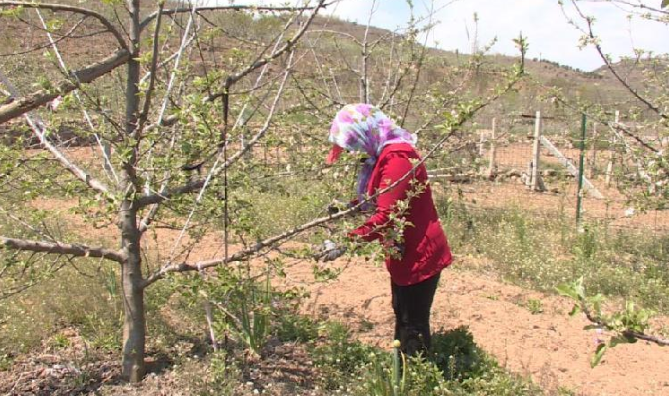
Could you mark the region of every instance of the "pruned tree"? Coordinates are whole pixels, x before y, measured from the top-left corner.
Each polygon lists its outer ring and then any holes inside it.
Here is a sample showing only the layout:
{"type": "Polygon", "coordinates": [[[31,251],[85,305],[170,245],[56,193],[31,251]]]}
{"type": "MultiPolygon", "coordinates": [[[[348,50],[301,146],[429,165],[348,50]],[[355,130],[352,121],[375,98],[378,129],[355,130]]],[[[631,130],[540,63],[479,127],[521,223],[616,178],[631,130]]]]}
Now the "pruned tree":
{"type": "MultiPolygon", "coordinates": [[[[669,71],[667,54],[654,54],[638,47],[632,49],[633,56],[621,58],[616,62],[607,50],[607,42],[598,35],[596,19],[583,10],[582,4],[590,0],[572,0],[568,2],[558,1],[569,23],[581,32],[580,47],[594,50],[603,63],[603,72],[611,75],[627,94],[624,113],[611,111],[604,106],[582,101],[568,100],[557,90],[551,95],[555,102],[572,110],[585,114],[608,128],[608,139],[624,173],[618,185],[620,190],[641,209],[665,209],[669,195],[669,159],[666,147],[666,140],[669,133],[669,71]]],[[[584,329],[607,333],[608,340],[599,339],[591,363],[592,367],[598,365],[607,350],[621,344],[634,343],[640,340],[663,346],[669,345],[669,340],[653,334],[650,322],[653,312],[636,306],[632,301],[626,301],[625,306],[612,313],[606,313],[602,307],[604,298],[601,294],[587,295],[583,277],[571,283],[558,286],[557,292],[574,301],[573,315],[582,313],[589,323],[584,329]]],[[[669,24],[669,13],[666,0],[656,7],[642,1],[611,0],[607,1],[622,10],[630,19],[639,18],[650,23],[669,24]]]]}
{"type": "MultiPolygon", "coordinates": [[[[596,19],[584,10],[581,3],[587,3],[589,0],[572,0],[568,2],[559,1],[569,23],[582,33],[579,45],[583,48],[591,48],[599,57],[604,65],[602,73],[608,74],[623,88],[627,95],[625,102],[619,104],[620,116],[616,118],[614,109],[584,101],[567,100],[558,92],[553,96],[557,103],[561,103],[579,112],[586,113],[589,117],[607,128],[608,138],[617,154],[618,162],[623,169],[619,184],[623,192],[643,209],[665,207],[669,192],[666,187],[669,180],[669,170],[666,146],[667,135],[669,124],[667,93],[669,89],[667,82],[667,54],[658,54],[639,48],[630,48],[631,56],[623,56],[616,62],[607,49],[608,43],[598,35],[596,19]]],[[[663,4],[656,7],[640,1],[623,1],[611,0],[610,3],[631,19],[636,19],[666,27],[669,22],[669,13],[663,4]]]]}
{"type": "MultiPolygon", "coordinates": [[[[311,174],[313,178],[326,178],[327,172],[321,166],[326,128],[337,106],[350,101],[372,101],[387,109],[424,136],[425,161],[438,153],[477,112],[514,87],[524,73],[520,65],[500,74],[499,84],[477,97],[465,89],[474,69],[466,64],[444,65],[418,38],[432,28],[431,11],[426,18],[412,18],[407,30],[372,35],[371,17],[362,36],[328,30],[329,19],[316,17],[329,3],[319,0],[301,7],[209,6],[175,4],[159,1],[148,11],[138,0],[112,0],[95,9],[72,5],[0,0],[3,21],[12,33],[29,26],[30,36],[12,36],[13,52],[2,55],[16,62],[3,64],[0,74],[6,96],[0,106],[0,122],[11,131],[0,157],[3,204],[0,210],[10,226],[0,228],[3,253],[0,280],[15,279],[1,292],[5,297],[22,291],[79,258],[93,258],[119,264],[124,314],[122,356],[122,374],[132,382],[143,378],[146,337],[145,294],[154,283],[178,273],[204,274],[205,269],[243,261],[269,251],[291,238],[346,216],[357,208],[326,216],[319,210],[306,211],[293,223],[276,222],[270,230],[260,228],[258,210],[251,201],[265,189],[282,187],[266,180],[311,174]],[[78,236],[60,237],[43,212],[30,210],[31,200],[46,193],[76,200],[78,236]],[[221,246],[207,257],[198,252],[208,235],[222,231],[221,246]],[[75,143],[97,148],[93,163],[67,148],[75,143]],[[446,78],[422,71],[429,62],[446,70],[446,78]],[[104,237],[86,239],[87,230],[104,229],[104,237]],[[86,39],[90,41],[86,55],[76,56],[86,39]],[[104,53],[102,59],[91,61],[90,53],[104,53]],[[340,54],[333,57],[328,47],[340,54]]],[[[319,206],[332,191],[328,185],[319,196],[310,196],[319,206]]]]}
{"type": "MultiPolygon", "coordinates": [[[[168,263],[155,270],[143,270],[142,247],[145,236],[163,205],[177,197],[203,191],[207,184],[234,164],[268,129],[293,66],[294,48],[320,10],[328,5],[325,0],[303,7],[199,6],[181,6],[159,1],[148,15],[137,0],[127,2],[113,1],[102,11],[72,5],[10,1],[0,2],[4,21],[27,24],[48,34],[47,44],[41,46],[57,57],[56,66],[62,77],[45,77],[43,88],[27,93],[20,91],[3,73],[3,84],[11,96],[0,108],[0,124],[24,116],[41,147],[47,150],[59,165],[78,185],[74,187],[81,200],[91,199],[99,202],[99,216],[117,225],[120,248],[106,248],[57,240],[43,226],[29,227],[28,231],[41,239],[3,236],[0,240],[4,249],[26,252],[31,263],[44,257],[36,253],[47,253],[63,257],[90,257],[114,261],[120,265],[125,316],[123,331],[123,375],[131,381],[139,381],[143,377],[146,332],[144,293],[147,287],[170,272],[194,270],[208,266],[192,263],[168,263]],[[241,12],[246,13],[281,12],[290,14],[276,36],[266,43],[258,42],[245,56],[226,64],[217,63],[217,70],[206,70],[199,78],[206,80],[206,90],[199,89],[190,62],[192,48],[205,45],[205,34],[213,41],[214,28],[207,32],[203,25],[211,22],[204,16],[223,12],[241,12]],[[262,71],[257,77],[258,86],[270,64],[283,61],[266,92],[275,96],[271,106],[264,115],[266,121],[251,141],[227,157],[228,117],[230,97],[245,78],[262,71]],[[105,175],[83,167],[70,157],[55,135],[50,117],[35,111],[58,98],[64,98],[85,112],[90,129],[80,132],[80,136],[93,135],[100,143],[109,174],[105,175]],[[209,168],[207,177],[186,178],[175,164],[182,160],[174,149],[176,144],[188,139],[193,119],[199,117],[205,127],[209,145],[216,148],[201,166],[209,168]],[[99,35],[104,38],[103,45],[114,47],[109,55],[77,69],[65,63],[57,48],[65,42],[99,35]],[[122,109],[97,93],[110,85],[122,96],[122,109]],[[170,162],[159,171],[154,170],[158,161],[170,162]],[[214,118],[213,111],[220,108],[223,116],[214,118]],[[45,21],[42,14],[47,12],[49,21],[45,21]],[[191,112],[196,104],[201,109],[191,112]],[[173,25],[165,28],[169,19],[173,25]]],[[[221,262],[234,261],[259,251],[262,245],[215,261],[221,262]]],[[[24,172],[30,159],[24,158],[13,164],[17,172],[24,172]]],[[[5,172],[5,187],[17,181],[5,172]]],[[[208,67],[204,60],[200,67],[208,67]]]]}

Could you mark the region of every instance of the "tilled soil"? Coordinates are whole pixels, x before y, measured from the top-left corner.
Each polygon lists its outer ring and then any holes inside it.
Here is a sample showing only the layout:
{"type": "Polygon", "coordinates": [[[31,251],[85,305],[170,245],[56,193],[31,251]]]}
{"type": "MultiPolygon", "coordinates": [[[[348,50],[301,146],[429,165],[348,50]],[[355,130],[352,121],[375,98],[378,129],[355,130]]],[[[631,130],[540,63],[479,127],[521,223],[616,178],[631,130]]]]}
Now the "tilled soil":
{"type": "MultiPolygon", "coordinates": [[[[608,351],[599,366],[591,369],[590,362],[598,341],[597,337],[606,337],[583,329],[588,323],[584,317],[569,317],[572,305],[565,299],[526,290],[471,271],[461,271],[468,265],[466,258],[455,264],[461,270],[447,269],[442,276],[433,307],[431,323],[434,331],[441,329],[447,330],[464,325],[469,327],[476,343],[511,371],[529,377],[549,392],[562,387],[584,396],[614,396],[669,395],[669,378],[666,371],[669,366],[669,350],[643,342],[618,346],[608,351]],[[528,307],[528,299],[540,299],[542,312],[533,314],[528,307]]],[[[393,335],[393,317],[390,301],[389,277],[384,268],[360,261],[349,262],[347,268],[337,280],[324,284],[315,284],[309,268],[301,265],[290,268],[284,284],[292,286],[301,285],[311,292],[305,312],[328,317],[337,317],[358,329],[359,339],[387,348],[393,335]]]]}

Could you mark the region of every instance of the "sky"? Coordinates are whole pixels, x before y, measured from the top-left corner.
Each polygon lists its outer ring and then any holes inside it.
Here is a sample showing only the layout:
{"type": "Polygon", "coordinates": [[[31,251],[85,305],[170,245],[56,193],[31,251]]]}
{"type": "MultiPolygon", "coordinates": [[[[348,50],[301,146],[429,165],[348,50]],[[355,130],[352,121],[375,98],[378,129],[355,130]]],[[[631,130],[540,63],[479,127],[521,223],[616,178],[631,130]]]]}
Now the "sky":
{"type": "MultiPolygon", "coordinates": [[[[471,53],[475,34],[480,49],[498,38],[489,52],[515,55],[517,51],[512,40],[522,31],[529,41],[528,57],[552,60],[587,71],[594,70],[604,63],[593,48],[579,49],[579,40],[583,33],[568,23],[568,16],[585,28],[584,23],[569,0],[565,0],[564,13],[556,0],[436,0],[435,8],[439,9],[435,16],[438,23],[428,41],[431,45],[444,49],[471,53]],[[475,12],[478,18],[478,23],[473,22],[475,12]]],[[[578,3],[585,15],[595,17],[594,31],[599,36],[605,52],[610,54],[616,59],[620,56],[632,56],[635,48],[653,51],[655,53],[669,53],[669,26],[637,17],[627,18],[628,13],[609,2],[598,2],[587,1],[578,3]]],[[[407,23],[409,8],[404,0],[379,0],[372,18],[372,25],[393,29],[407,23]]],[[[343,0],[333,13],[341,18],[366,24],[373,0],[343,0]]],[[[415,14],[427,16],[427,0],[414,0],[415,14]]],[[[643,0],[644,4],[658,8],[661,0],[643,0]]]]}
{"type": "MultiPolygon", "coordinates": [[[[603,62],[593,48],[578,49],[579,40],[583,33],[567,23],[568,16],[579,21],[580,26],[584,25],[569,0],[564,0],[566,17],[558,4],[558,0],[434,0],[436,12],[433,20],[438,23],[428,37],[428,45],[447,50],[457,50],[463,53],[471,53],[475,35],[480,49],[496,38],[496,42],[488,52],[494,54],[518,55],[512,40],[522,32],[529,42],[528,57],[551,60],[586,71],[591,71],[601,66],[603,62]],[[478,23],[474,23],[474,12],[478,17],[478,23]]],[[[605,52],[613,56],[614,61],[621,56],[633,56],[635,48],[664,54],[669,53],[669,25],[646,20],[638,16],[628,19],[626,12],[610,2],[600,1],[579,1],[585,14],[595,17],[594,31],[600,38],[605,52]]],[[[406,0],[377,0],[371,22],[373,26],[389,29],[405,26],[409,18],[409,9],[406,0]]],[[[366,24],[375,0],[341,0],[338,4],[330,6],[325,12],[346,20],[366,24]]],[[[277,1],[267,0],[238,0],[235,4],[254,4],[273,5],[300,4],[300,0],[277,1]]],[[[413,0],[415,13],[418,17],[428,15],[430,0],[413,0]]],[[[627,0],[633,2],[640,1],[646,5],[658,8],[661,0],[627,0]]],[[[209,2],[229,2],[229,0],[203,0],[209,2]]]]}

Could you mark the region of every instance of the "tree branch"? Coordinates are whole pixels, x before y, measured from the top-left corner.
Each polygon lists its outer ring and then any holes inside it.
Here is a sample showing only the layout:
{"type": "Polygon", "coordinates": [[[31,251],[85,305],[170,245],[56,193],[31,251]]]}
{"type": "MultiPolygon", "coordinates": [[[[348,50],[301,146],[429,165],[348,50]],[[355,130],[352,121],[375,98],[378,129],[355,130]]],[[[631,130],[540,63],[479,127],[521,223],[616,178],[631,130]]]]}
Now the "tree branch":
{"type": "Polygon", "coordinates": [[[147,119],[150,108],[150,106],[155,84],[159,53],[159,36],[161,24],[163,7],[165,5],[161,2],[159,2],[155,30],[153,38],[152,60],[149,74],[150,78],[149,85],[146,91],[146,94],[143,109],[140,114],[138,123],[139,123],[137,130],[141,131],[147,119]]]}
{"type": "Polygon", "coordinates": [[[636,98],[643,103],[650,109],[664,119],[669,120],[669,115],[665,114],[660,108],[652,103],[647,99],[643,97],[632,87],[620,75],[615,69],[609,59],[604,53],[602,48],[593,30],[593,19],[585,15],[577,4],[575,0],[571,0],[580,17],[585,20],[588,28],[587,33],[589,39],[607,68],[620,83],[636,98]]]}
{"type": "Polygon", "coordinates": [[[115,38],[121,47],[122,48],[128,50],[128,46],[125,40],[121,34],[108,19],[98,12],[88,9],[69,5],[61,4],[42,3],[34,2],[10,1],[0,1],[0,7],[7,7],[16,6],[28,8],[46,9],[54,11],[64,11],[71,12],[93,17],[100,21],[115,38]]]}
{"type": "Polygon", "coordinates": [[[522,72],[513,76],[504,87],[498,90],[490,97],[458,115],[444,135],[422,159],[415,164],[407,173],[392,184],[383,189],[349,209],[324,217],[318,218],[278,235],[263,240],[248,248],[238,252],[231,256],[192,263],[169,263],[153,273],[146,278],[142,287],[146,288],[169,273],[193,271],[199,271],[207,268],[244,260],[266,248],[300,233],[315,227],[346,216],[360,209],[363,205],[395,187],[413,174],[417,168],[423,164],[456,132],[479,111],[513,88],[522,77],[522,72]]]}
{"type": "MultiPolygon", "coordinates": [[[[314,10],[307,20],[296,34],[288,40],[283,46],[269,56],[259,59],[244,69],[226,78],[225,89],[229,89],[232,85],[257,69],[264,66],[292,49],[307,30],[320,9],[327,7],[326,0],[320,0],[316,6],[309,8],[303,8],[303,10],[314,10]]],[[[163,119],[160,123],[148,127],[150,128],[160,126],[170,126],[178,121],[178,116],[172,115],[163,119]]],[[[225,92],[220,92],[208,96],[204,101],[211,102],[223,96],[225,92]]],[[[203,9],[198,7],[198,11],[203,9]]]]}
{"type": "MultiPolygon", "coordinates": [[[[26,120],[44,148],[45,148],[60,162],[63,167],[77,178],[94,190],[105,195],[109,193],[109,189],[106,185],[90,175],[89,173],[79,167],[68,158],[55,146],[50,142],[46,135],[46,126],[42,121],[33,117],[29,114],[24,114],[26,120]]],[[[0,80],[10,91],[12,95],[18,95],[17,90],[0,70],[0,80]]]]}
{"type": "Polygon", "coordinates": [[[53,88],[48,90],[44,89],[40,90],[16,99],[10,103],[0,106],[0,124],[22,115],[30,111],[51,101],[57,97],[64,95],[78,88],[81,83],[89,83],[120,66],[126,63],[130,58],[130,53],[124,49],[119,49],[108,57],[98,62],[92,64],[82,69],[70,73],[71,79],[63,80],[57,83],[53,88]]]}
{"type": "MultiPolygon", "coordinates": [[[[599,328],[611,331],[615,331],[614,327],[602,318],[594,315],[589,309],[587,301],[583,298],[580,295],[578,299],[580,308],[587,319],[589,321],[599,328]]],[[[655,343],[656,344],[662,346],[669,346],[669,339],[666,339],[627,329],[622,331],[621,334],[627,338],[637,339],[655,343]]]]}
{"type": "Polygon", "coordinates": [[[0,236],[0,247],[5,249],[58,254],[67,255],[78,257],[87,257],[102,258],[121,263],[126,259],[125,255],[121,252],[100,247],[92,247],[81,244],[70,244],[59,242],[50,242],[11,238],[0,236]]]}

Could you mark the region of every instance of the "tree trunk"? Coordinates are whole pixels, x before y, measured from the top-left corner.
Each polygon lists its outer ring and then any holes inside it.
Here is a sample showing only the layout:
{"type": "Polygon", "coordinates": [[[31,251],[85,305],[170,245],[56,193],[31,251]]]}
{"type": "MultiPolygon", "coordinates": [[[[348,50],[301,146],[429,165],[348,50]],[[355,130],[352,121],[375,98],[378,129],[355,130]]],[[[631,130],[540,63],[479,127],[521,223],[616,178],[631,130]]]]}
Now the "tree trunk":
{"type": "Polygon", "coordinates": [[[143,281],[141,270],[141,258],[139,246],[139,234],[136,224],[136,212],[130,201],[125,201],[121,213],[121,228],[123,249],[127,252],[127,259],[122,266],[122,287],[124,315],[122,361],[122,372],[125,379],[131,382],[139,382],[143,377],[145,370],[144,362],[145,348],[146,325],[144,304],[143,281]]]}
{"type": "MultiPolygon", "coordinates": [[[[123,163],[123,176],[122,187],[127,193],[121,205],[119,224],[122,237],[122,247],[126,254],[127,259],[122,265],[122,281],[124,304],[124,321],[122,367],[124,378],[131,382],[138,382],[142,380],[145,370],[144,360],[145,348],[146,325],[143,294],[143,279],[141,271],[140,235],[137,223],[137,210],[133,191],[138,191],[138,182],[136,174],[136,165],[138,148],[136,144],[132,149],[131,155],[123,163]]],[[[139,0],[133,0],[128,2],[131,19],[130,29],[131,51],[132,55],[128,63],[126,93],[126,135],[131,136],[137,136],[139,109],[139,91],[140,65],[137,59],[140,55],[140,39],[139,18],[140,4],[139,0]]]]}

